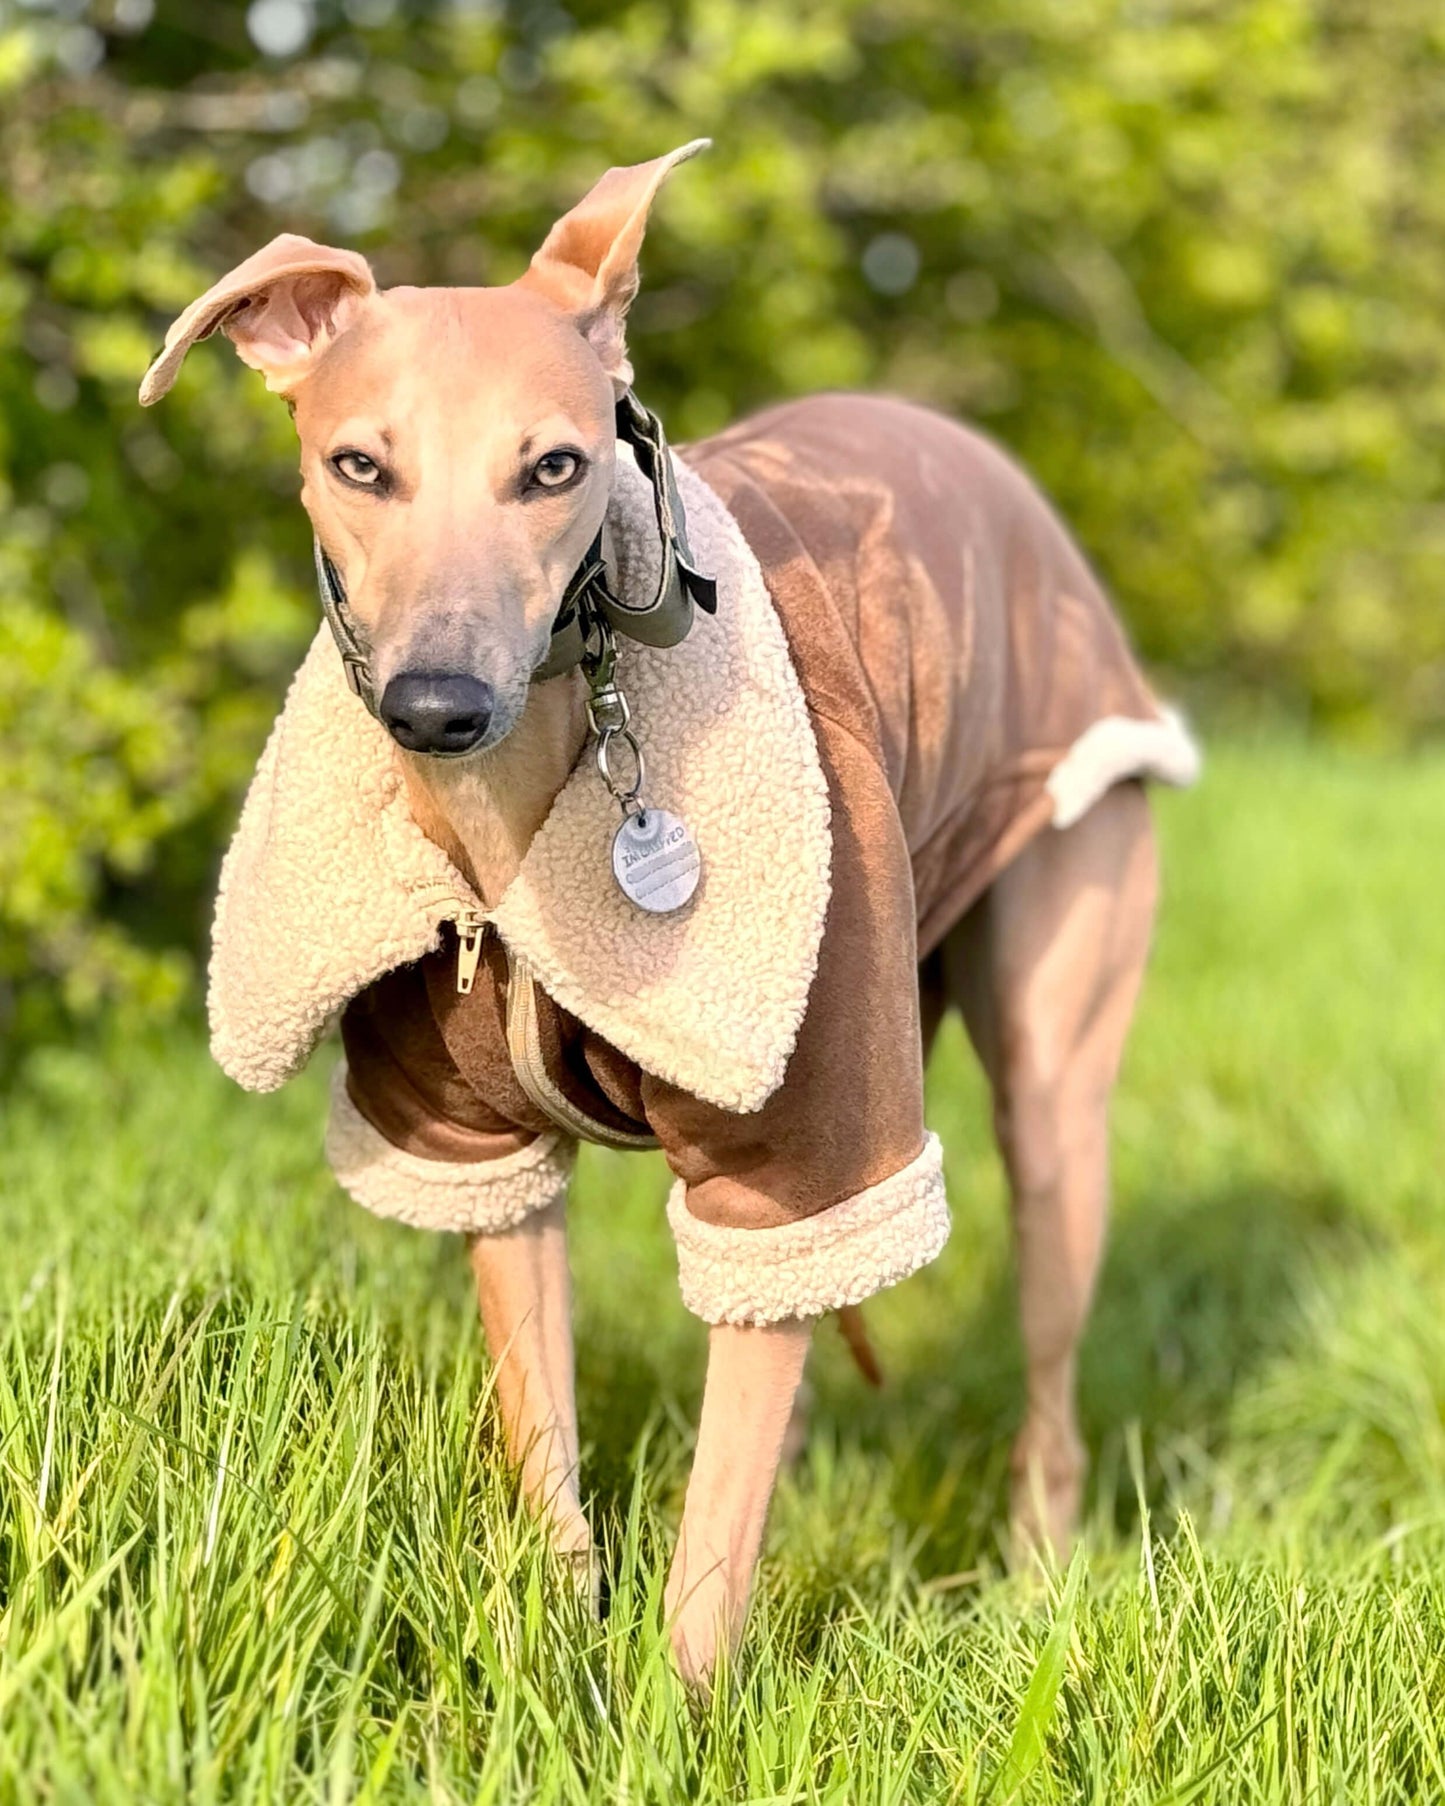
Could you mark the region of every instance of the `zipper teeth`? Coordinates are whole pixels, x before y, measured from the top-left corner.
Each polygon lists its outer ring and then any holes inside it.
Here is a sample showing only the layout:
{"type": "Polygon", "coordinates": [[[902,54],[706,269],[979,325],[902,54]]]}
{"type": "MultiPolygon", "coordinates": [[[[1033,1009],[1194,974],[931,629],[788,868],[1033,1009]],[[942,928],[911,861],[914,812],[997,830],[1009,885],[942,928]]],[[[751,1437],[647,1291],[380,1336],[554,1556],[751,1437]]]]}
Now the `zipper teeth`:
{"type": "Polygon", "coordinates": [[[658,1144],[655,1135],[635,1134],[606,1128],[570,1102],[553,1083],[543,1061],[532,974],[525,957],[508,955],[509,979],[506,1018],[508,1049],[518,1081],[532,1102],[553,1122],[576,1137],[596,1144],[625,1149],[655,1148],[658,1144]]]}

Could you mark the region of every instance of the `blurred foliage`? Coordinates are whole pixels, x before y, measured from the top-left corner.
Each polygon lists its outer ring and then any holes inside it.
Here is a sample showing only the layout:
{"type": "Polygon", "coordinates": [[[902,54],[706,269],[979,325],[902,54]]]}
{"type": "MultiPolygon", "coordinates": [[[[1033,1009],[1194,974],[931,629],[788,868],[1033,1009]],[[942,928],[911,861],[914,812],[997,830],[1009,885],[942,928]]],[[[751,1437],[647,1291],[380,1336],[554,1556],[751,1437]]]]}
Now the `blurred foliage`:
{"type": "Polygon", "coordinates": [[[220,842],[284,681],[316,618],[286,413],[220,345],[201,349],[164,407],[142,415],[134,387],[169,318],[217,275],[281,228],[362,247],[385,282],[501,282],[515,277],[549,223],[602,170],[710,133],[716,149],[672,183],[650,236],[632,334],[641,390],[680,438],[705,433],[758,402],[830,385],[891,388],[972,417],[1018,452],[1052,493],[1113,587],[1142,649],[1190,688],[1222,681],[1355,737],[1404,738],[1437,728],[1445,712],[1445,494],[1438,449],[1445,416],[1445,141],[1436,127],[1445,72],[1445,14],[1427,0],[855,0],[593,0],[399,5],[393,0],[258,0],[246,6],[171,0],[0,0],[0,993],[21,1036],[111,995],[151,1006],[183,988],[220,842]]]}

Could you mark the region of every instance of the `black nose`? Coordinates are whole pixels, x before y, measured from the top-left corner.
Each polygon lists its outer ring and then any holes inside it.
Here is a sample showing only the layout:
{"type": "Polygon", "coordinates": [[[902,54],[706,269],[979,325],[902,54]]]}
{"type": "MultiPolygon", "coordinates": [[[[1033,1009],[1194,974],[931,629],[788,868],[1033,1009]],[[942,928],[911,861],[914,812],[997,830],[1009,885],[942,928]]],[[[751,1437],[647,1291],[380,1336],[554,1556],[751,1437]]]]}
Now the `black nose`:
{"type": "Polygon", "coordinates": [[[484,737],[493,712],[493,692],[489,685],[471,676],[432,672],[407,672],[393,677],[387,684],[380,702],[381,719],[396,741],[408,750],[435,755],[458,755],[473,749],[484,737]]]}

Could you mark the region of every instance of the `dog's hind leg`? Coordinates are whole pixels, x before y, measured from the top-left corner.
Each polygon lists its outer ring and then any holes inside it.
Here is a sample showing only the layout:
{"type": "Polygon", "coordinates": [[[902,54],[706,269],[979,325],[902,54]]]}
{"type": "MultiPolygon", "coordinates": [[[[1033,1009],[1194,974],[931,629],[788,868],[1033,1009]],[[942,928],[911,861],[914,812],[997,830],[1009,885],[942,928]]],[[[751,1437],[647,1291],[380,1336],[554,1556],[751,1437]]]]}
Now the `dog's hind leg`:
{"type": "Polygon", "coordinates": [[[596,1598],[591,1537],[578,1494],[578,1445],[570,1286],[563,1205],[560,1200],[508,1230],[472,1237],[469,1253],[487,1345],[496,1368],[495,1389],[510,1458],[520,1470],[524,1498],[548,1525],[553,1546],[574,1570],[579,1583],[596,1598]]]}
{"type": "Polygon", "coordinates": [[[1012,1523],[1015,1554],[1047,1544],[1062,1558],[1076,1527],[1085,1463],[1074,1406],[1076,1351],[1089,1308],[1104,1241],[1109,1181],[1108,1106],[1148,954],[1157,890],[1156,850],[1143,788],[1128,784],[1109,791],[1076,826],[1036,837],[950,936],[944,948],[948,983],[991,1081],[998,1139],[1012,1190],[1027,1387],[1026,1417],[1014,1449],[1012,1523]]]}

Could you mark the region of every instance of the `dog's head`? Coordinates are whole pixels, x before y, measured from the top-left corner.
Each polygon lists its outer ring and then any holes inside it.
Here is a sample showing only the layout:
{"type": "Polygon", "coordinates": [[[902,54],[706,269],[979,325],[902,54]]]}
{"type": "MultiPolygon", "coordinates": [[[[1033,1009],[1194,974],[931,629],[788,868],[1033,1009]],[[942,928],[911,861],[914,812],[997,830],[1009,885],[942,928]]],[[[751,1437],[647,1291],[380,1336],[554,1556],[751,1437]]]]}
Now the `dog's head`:
{"type": "Polygon", "coordinates": [[[301,445],[302,497],[321,545],[342,578],[349,608],[367,637],[380,716],[399,744],[445,757],[486,749],[502,739],[521,715],[532,674],[544,661],[561,595],[603,520],[614,477],[616,397],[631,381],[623,324],[638,285],[638,255],[651,203],[670,169],[705,145],[700,140],[647,164],[610,170],[553,228],[521,279],[500,289],[379,288],[361,256],[283,234],[226,276],[180,315],[140,387],[146,406],[167,392],[190,345],[220,329],[291,406],[301,445]]]}

